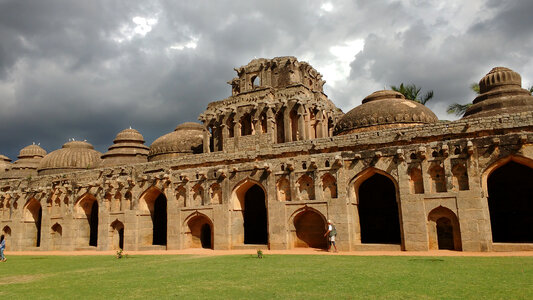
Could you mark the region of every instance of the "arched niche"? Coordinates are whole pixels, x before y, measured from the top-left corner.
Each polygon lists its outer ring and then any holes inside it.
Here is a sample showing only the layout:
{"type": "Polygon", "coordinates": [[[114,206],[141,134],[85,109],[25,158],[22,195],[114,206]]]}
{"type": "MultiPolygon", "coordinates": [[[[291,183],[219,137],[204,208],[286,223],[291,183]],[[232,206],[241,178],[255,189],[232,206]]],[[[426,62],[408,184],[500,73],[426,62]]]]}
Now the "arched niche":
{"type": "Polygon", "coordinates": [[[411,166],[409,170],[410,186],[410,190],[412,194],[423,194],[424,192],[424,188],[422,172],[421,168],[417,166],[411,166]]]}
{"type": "Polygon", "coordinates": [[[185,248],[200,248],[213,249],[214,241],[214,232],[213,223],[210,218],[203,214],[196,212],[187,217],[184,223],[184,230],[183,228],[184,236],[185,248]]]}
{"type": "Polygon", "coordinates": [[[215,183],[211,185],[209,189],[210,201],[211,204],[221,204],[222,202],[222,190],[220,184],[216,183],[215,183]]]}
{"type": "Polygon", "coordinates": [[[314,181],[309,175],[305,174],[299,178],[297,182],[299,199],[302,200],[314,200],[315,198],[315,192],[314,181]]]}
{"type": "Polygon", "coordinates": [[[460,191],[469,190],[469,179],[466,164],[462,162],[457,162],[452,168],[453,181],[453,185],[455,189],[460,191]]]}
{"type": "Polygon", "coordinates": [[[292,247],[297,248],[310,248],[327,249],[327,239],[324,235],[326,231],[326,219],[323,214],[312,208],[306,207],[295,212],[291,217],[291,224],[289,226],[291,229],[291,233],[292,247]]]}
{"type": "Polygon", "coordinates": [[[322,176],[321,181],[322,179],[322,189],[324,197],[327,199],[337,198],[337,183],[335,177],[330,174],[331,173],[327,173],[322,176]]]}
{"type": "Polygon", "coordinates": [[[455,250],[462,251],[461,233],[458,219],[455,213],[449,209],[441,206],[439,206],[431,211],[428,215],[428,234],[429,250],[455,250]]]}
{"type": "Polygon", "coordinates": [[[52,227],[51,225],[50,232],[51,244],[50,246],[51,250],[61,250],[62,248],[62,240],[63,230],[62,226],[58,223],[55,223],[52,227]]]}
{"type": "Polygon", "coordinates": [[[287,201],[291,201],[291,198],[290,183],[287,177],[285,176],[281,176],[283,177],[280,177],[276,184],[276,185],[278,200],[283,202],[287,201]]]}
{"type": "Polygon", "coordinates": [[[121,249],[124,250],[124,224],[120,221],[117,219],[110,224],[109,232],[111,244],[110,248],[113,250],[117,250],[121,249]]]}
{"type": "Polygon", "coordinates": [[[431,162],[430,166],[428,171],[431,179],[431,192],[434,193],[440,193],[445,192],[447,191],[446,187],[446,183],[445,172],[443,165],[442,167],[442,162],[431,162]]]}

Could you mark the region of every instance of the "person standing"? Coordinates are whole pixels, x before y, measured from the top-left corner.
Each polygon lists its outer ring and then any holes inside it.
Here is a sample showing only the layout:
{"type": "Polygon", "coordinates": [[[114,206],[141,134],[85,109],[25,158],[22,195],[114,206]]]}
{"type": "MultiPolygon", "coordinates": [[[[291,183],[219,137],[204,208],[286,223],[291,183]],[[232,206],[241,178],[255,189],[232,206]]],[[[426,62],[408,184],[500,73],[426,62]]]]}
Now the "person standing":
{"type": "Polygon", "coordinates": [[[4,252],[6,245],[5,235],[4,237],[3,233],[0,237],[0,259],[3,263],[4,262],[8,259],[5,258],[4,252]]]}
{"type": "Polygon", "coordinates": [[[329,239],[328,246],[328,252],[330,251],[332,244],[336,253],[337,251],[335,240],[335,238],[337,234],[336,228],[334,224],[333,224],[331,220],[329,220],[327,221],[328,225],[327,230],[325,234],[324,233],[324,237],[328,236],[328,241],[329,239]]]}

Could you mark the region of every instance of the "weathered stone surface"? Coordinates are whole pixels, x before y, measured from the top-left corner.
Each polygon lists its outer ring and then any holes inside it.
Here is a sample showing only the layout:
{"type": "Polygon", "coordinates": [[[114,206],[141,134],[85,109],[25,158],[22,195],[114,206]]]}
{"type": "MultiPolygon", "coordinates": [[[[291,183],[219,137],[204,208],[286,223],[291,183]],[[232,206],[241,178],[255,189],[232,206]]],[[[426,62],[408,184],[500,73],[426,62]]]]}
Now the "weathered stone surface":
{"type": "MultiPolygon", "coordinates": [[[[403,96],[385,91],[374,93],[356,111],[372,106],[364,121],[359,113],[342,114],[323,92],[321,75],[308,64],[293,57],[280,57],[272,59],[257,59],[236,70],[238,76],[231,81],[232,95],[226,99],[210,103],[200,117],[203,124],[186,123],[155,141],[148,150],[140,133],[130,128],[120,132],[107,153],[102,155],[83,142],[77,142],[48,154],[36,144],[24,148],[15,163],[0,155],[0,228],[7,237],[9,250],[38,249],[44,250],[115,249],[138,250],[207,247],[217,249],[289,249],[295,247],[323,245],[326,220],[331,219],[338,230],[337,245],[340,250],[394,250],[419,251],[442,248],[469,251],[508,251],[533,249],[527,238],[517,243],[494,242],[492,229],[499,221],[491,220],[490,193],[502,184],[492,183],[491,176],[501,168],[512,165],[524,166],[528,170],[533,167],[533,111],[518,102],[506,102],[506,108],[518,105],[519,109],[480,109],[491,113],[472,113],[458,121],[439,122],[428,108],[417,105],[399,113],[396,103],[402,107],[403,96]],[[391,229],[394,233],[368,229],[367,224],[391,229]],[[393,236],[383,242],[380,235],[393,236]],[[373,238],[382,242],[364,242],[373,238]]],[[[498,69],[482,82],[482,95],[498,90],[498,98],[511,88],[516,92],[519,78],[510,71],[498,69]]],[[[519,174],[508,174],[518,182],[530,173],[523,171],[519,174]]],[[[486,101],[480,98],[473,107],[486,101]]]]}

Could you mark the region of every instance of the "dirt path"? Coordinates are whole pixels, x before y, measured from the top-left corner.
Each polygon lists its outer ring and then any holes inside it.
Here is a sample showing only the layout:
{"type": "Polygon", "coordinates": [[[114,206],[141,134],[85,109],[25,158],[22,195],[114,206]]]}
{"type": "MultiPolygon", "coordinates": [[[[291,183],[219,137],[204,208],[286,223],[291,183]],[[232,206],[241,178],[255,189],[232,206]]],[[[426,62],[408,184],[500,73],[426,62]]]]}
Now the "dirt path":
{"type": "MultiPolygon", "coordinates": [[[[363,256],[469,256],[490,257],[513,256],[533,256],[533,251],[499,252],[463,252],[442,250],[432,251],[342,251],[337,253],[329,252],[320,249],[304,248],[299,249],[283,250],[263,250],[264,255],[276,254],[289,255],[340,255],[363,256]]],[[[124,254],[133,255],[199,255],[212,256],[225,255],[248,254],[256,254],[256,250],[222,250],[200,249],[188,249],[184,250],[165,250],[143,251],[124,251],[124,254]]],[[[91,255],[115,255],[116,251],[5,251],[6,256],[36,255],[38,256],[57,255],[68,256],[91,255]]]]}

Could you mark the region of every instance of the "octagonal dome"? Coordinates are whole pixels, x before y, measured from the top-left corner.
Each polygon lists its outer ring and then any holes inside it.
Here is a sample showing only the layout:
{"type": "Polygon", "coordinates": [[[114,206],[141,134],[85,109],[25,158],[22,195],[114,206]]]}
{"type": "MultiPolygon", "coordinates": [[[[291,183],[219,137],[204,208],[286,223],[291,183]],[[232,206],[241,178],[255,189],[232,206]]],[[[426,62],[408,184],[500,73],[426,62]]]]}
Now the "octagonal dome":
{"type": "Polygon", "coordinates": [[[102,155],[102,166],[109,166],[122,165],[132,163],[139,163],[146,162],[149,151],[149,148],[143,143],[145,142],[143,137],[136,129],[129,128],[118,133],[114,141],[113,145],[109,147],[108,152],[102,155]]]}
{"type": "Polygon", "coordinates": [[[91,169],[99,166],[101,160],[100,158],[102,154],[94,149],[94,148],[91,144],[84,141],[71,141],[64,144],[61,149],[53,151],[44,157],[39,164],[38,173],[40,175],[52,174],[69,172],[81,170],[91,169]]]}
{"type": "Polygon", "coordinates": [[[154,161],[178,157],[189,154],[203,153],[203,140],[205,132],[204,126],[198,123],[192,122],[187,122],[177,126],[175,130],[172,132],[162,136],[155,140],[150,147],[148,158],[149,161],[154,161]]]}
{"type": "Polygon", "coordinates": [[[405,98],[401,93],[390,90],[384,90],[375,92],[363,99],[362,104],[354,108],[344,115],[338,122],[335,127],[335,135],[348,134],[358,132],[377,130],[381,129],[405,127],[438,122],[438,118],[429,108],[417,102],[405,98]]]}
{"type": "Polygon", "coordinates": [[[480,93],[474,100],[472,105],[466,110],[464,118],[475,117],[488,117],[498,115],[505,113],[515,113],[527,111],[533,111],[533,96],[525,89],[521,88],[521,75],[512,70],[504,67],[497,67],[492,69],[489,73],[482,78],[479,83],[480,93]]]}

